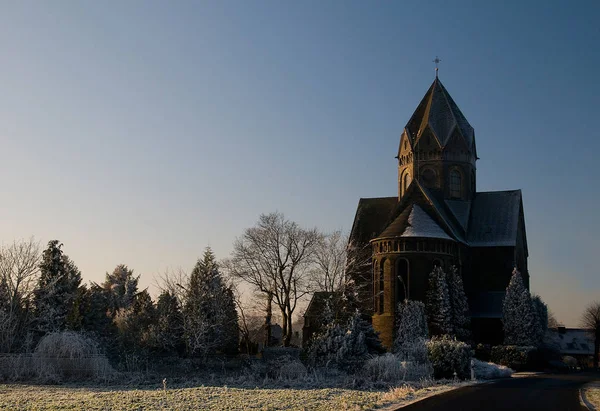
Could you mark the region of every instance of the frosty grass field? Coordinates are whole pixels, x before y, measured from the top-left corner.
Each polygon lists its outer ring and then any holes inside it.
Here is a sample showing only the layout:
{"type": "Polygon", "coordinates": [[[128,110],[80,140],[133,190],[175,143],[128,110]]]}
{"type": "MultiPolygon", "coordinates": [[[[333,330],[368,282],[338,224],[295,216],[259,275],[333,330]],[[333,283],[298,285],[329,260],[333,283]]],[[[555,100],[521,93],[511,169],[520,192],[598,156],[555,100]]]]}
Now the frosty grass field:
{"type": "Polygon", "coordinates": [[[207,386],[165,389],[156,387],[129,389],[122,387],[101,387],[25,385],[0,385],[0,409],[5,410],[169,410],[248,410],[359,410],[379,408],[398,403],[409,401],[435,393],[441,392],[466,383],[431,382],[412,384],[386,390],[358,390],[337,388],[307,389],[277,388],[278,389],[213,387],[207,386]]]}

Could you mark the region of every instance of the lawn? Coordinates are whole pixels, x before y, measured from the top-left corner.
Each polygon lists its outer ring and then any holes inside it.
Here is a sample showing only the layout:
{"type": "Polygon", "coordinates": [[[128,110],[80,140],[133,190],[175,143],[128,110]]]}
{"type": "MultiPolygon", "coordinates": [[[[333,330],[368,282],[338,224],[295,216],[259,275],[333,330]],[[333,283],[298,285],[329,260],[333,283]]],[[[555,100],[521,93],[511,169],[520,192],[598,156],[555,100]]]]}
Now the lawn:
{"type": "Polygon", "coordinates": [[[25,385],[0,385],[0,410],[193,410],[358,410],[378,408],[395,403],[409,401],[435,393],[444,391],[460,384],[452,383],[436,383],[426,384],[420,383],[413,386],[409,385],[385,390],[357,390],[341,388],[308,389],[286,388],[238,388],[206,386],[181,388],[148,387],[132,389],[121,387],[101,387],[25,385]]]}

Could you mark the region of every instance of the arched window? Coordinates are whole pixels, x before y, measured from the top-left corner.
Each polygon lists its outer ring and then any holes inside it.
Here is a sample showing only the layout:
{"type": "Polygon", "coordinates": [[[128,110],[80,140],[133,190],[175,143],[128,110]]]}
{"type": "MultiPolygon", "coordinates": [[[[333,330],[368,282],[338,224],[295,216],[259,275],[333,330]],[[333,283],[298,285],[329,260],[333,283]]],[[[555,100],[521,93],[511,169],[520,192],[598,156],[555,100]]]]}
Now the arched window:
{"type": "Polygon", "coordinates": [[[409,265],[407,260],[403,259],[398,259],[396,267],[396,276],[397,280],[396,285],[396,295],[397,303],[403,302],[404,300],[409,298],[409,265]]]}
{"type": "Polygon", "coordinates": [[[377,285],[378,267],[377,260],[374,260],[373,265],[373,304],[374,304],[373,308],[374,312],[377,312],[377,296],[378,294],[377,285]]]}
{"type": "Polygon", "coordinates": [[[378,311],[381,315],[384,311],[384,266],[385,260],[382,260],[379,265],[379,309],[378,311]]]}
{"type": "Polygon", "coordinates": [[[459,171],[455,169],[451,171],[450,176],[450,197],[453,198],[461,198],[462,186],[462,179],[461,175],[459,171]]]}
{"type": "Polygon", "coordinates": [[[406,173],[403,175],[402,188],[403,195],[405,193],[407,189],[411,182],[411,177],[409,173],[408,172],[404,172],[406,173]]]}

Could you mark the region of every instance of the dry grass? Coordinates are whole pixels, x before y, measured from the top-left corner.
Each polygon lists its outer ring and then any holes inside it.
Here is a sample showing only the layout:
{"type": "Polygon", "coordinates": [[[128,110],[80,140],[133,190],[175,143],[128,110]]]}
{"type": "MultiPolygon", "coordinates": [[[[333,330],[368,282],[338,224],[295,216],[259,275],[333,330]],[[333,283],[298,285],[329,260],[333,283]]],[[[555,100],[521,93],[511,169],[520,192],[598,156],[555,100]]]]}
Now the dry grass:
{"type": "Polygon", "coordinates": [[[595,383],[585,388],[585,393],[586,399],[597,409],[595,410],[600,410],[600,383],[595,383]]]}
{"type": "Polygon", "coordinates": [[[164,390],[162,385],[143,389],[128,389],[124,387],[112,387],[108,388],[96,387],[15,385],[0,386],[0,410],[117,410],[192,410],[197,409],[212,410],[361,410],[383,407],[404,400],[412,400],[446,389],[454,384],[433,383],[407,385],[389,390],[357,390],[338,388],[312,389],[278,388],[235,388],[206,386],[186,388],[168,388],[164,390]]]}

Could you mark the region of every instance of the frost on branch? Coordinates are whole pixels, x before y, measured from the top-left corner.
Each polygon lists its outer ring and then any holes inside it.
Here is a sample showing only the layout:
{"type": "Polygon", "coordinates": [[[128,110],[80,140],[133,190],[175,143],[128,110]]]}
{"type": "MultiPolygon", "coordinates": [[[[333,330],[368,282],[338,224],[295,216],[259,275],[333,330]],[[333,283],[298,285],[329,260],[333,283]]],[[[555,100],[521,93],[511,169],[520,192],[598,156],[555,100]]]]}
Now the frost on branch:
{"type": "Polygon", "coordinates": [[[468,341],[470,338],[470,321],[468,301],[465,293],[462,278],[455,266],[451,266],[447,275],[447,280],[449,291],[453,331],[456,338],[462,341],[468,341]]]}
{"type": "Polygon", "coordinates": [[[441,267],[435,266],[429,277],[429,288],[427,292],[427,300],[426,307],[429,331],[431,335],[453,335],[452,316],[452,312],[448,287],[445,274],[441,267]]]}
{"type": "Polygon", "coordinates": [[[428,336],[428,330],[424,303],[410,300],[406,300],[398,305],[397,314],[397,324],[396,337],[394,343],[394,353],[402,360],[407,361],[426,362],[427,356],[425,342],[428,336]]]}
{"type": "Polygon", "coordinates": [[[531,300],[529,292],[524,286],[521,273],[515,268],[508,286],[503,304],[503,323],[505,344],[509,345],[526,346],[538,346],[542,332],[540,322],[531,300]]]}

